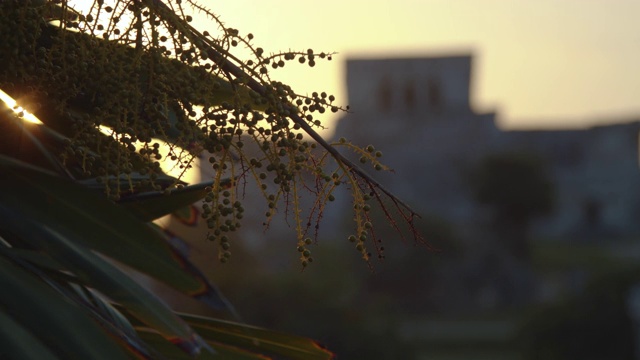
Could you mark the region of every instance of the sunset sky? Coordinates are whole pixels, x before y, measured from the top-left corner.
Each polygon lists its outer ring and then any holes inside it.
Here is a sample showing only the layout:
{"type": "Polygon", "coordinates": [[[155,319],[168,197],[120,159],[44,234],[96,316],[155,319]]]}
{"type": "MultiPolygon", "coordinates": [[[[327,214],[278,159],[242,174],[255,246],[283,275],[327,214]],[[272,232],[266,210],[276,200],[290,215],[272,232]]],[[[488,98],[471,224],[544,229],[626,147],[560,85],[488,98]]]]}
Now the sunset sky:
{"type": "MultiPolygon", "coordinates": [[[[640,0],[630,0],[339,0],[308,1],[278,0],[235,0],[231,1],[200,1],[216,12],[229,26],[255,35],[255,44],[269,51],[312,48],[317,51],[334,51],[338,53],[331,62],[319,62],[314,69],[292,62],[283,69],[274,71],[273,77],[290,84],[300,92],[325,91],[335,94],[339,101],[347,103],[343,63],[349,58],[441,55],[467,53],[474,54],[472,105],[478,111],[497,110],[499,125],[506,128],[576,127],[610,120],[629,119],[640,114],[640,0]]],[[[329,115],[326,124],[332,126],[329,115]]]]}

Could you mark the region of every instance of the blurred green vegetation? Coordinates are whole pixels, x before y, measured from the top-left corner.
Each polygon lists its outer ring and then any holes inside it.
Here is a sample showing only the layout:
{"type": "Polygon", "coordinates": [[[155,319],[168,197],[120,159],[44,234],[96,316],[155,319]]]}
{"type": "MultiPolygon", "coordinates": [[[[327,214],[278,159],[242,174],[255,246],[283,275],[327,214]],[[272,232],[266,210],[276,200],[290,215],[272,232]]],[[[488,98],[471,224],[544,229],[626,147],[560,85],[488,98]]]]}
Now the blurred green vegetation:
{"type": "Polygon", "coordinates": [[[399,242],[385,242],[386,260],[374,263],[373,271],[365,266],[346,240],[324,239],[313,250],[316,262],[302,272],[291,271],[299,268],[294,254],[275,268],[269,265],[269,259],[282,258],[284,251],[275,244],[260,251],[260,257],[237,245],[234,249],[234,260],[224,265],[214,277],[248,321],[279,330],[298,333],[316,339],[336,352],[339,358],[353,359],[631,359],[635,342],[635,333],[627,309],[628,287],[640,282],[640,269],[632,259],[619,257],[626,251],[592,244],[583,245],[546,241],[531,241],[531,264],[537,276],[566,278],[567,271],[586,272],[585,285],[576,284],[577,292],[570,287],[562,288],[556,300],[516,307],[479,311],[453,311],[441,305],[451,296],[460,296],[442,285],[442,278],[461,265],[470,255],[453,227],[437,217],[428,217],[424,230],[434,249],[430,250],[399,242]]]}

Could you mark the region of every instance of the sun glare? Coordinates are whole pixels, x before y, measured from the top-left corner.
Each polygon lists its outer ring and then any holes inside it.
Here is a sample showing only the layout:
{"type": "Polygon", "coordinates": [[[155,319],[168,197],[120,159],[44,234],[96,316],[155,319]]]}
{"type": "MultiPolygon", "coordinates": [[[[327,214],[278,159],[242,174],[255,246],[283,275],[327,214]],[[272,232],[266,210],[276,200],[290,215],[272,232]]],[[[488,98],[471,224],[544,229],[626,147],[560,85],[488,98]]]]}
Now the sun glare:
{"type": "MultiPolygon", "coordinates": [[[[171,161],[170,157],[165,156],[161,162],[161,167],[164,172],[171,176],[178,177],[182,180],[188,183],[198,182],[200,180],[199,171],[199,159],[194,159],[191,164],[191,168],[186,170],[181,166],[180,160],[171,161]]],[[[18,105],[15,99],[0,89],[0,100],[6,104],[11,110],[17,114],[26,122],[36,124],[43,125],[43,122],[34,115],[18,105]]],[[[168,154],[172,149],[170,145],[160,140],[156,139],[154,140],[160,144],[161,153],[168,154]]],[[[111,128],[104,126],[100,126],[100,131],[104,134],[110,136],[117,136],[111,128]]],[[[184,150],[174,147],[173,152],[178,152],[179,153],[184,150]]],[[[143,144],[138,142],[134,144],[136,147],[140,148],[143,144]]]]}
{"type": "Polygon", "coordinates": [[[38,124],[44,124],[36,116],[30,113],[23,108],[19,106],[15,100],[10,96],[1,90],[0,91],[0,99],[11,109],[17,114],[19,114],[21,118],[27,122],[38,124]]]}

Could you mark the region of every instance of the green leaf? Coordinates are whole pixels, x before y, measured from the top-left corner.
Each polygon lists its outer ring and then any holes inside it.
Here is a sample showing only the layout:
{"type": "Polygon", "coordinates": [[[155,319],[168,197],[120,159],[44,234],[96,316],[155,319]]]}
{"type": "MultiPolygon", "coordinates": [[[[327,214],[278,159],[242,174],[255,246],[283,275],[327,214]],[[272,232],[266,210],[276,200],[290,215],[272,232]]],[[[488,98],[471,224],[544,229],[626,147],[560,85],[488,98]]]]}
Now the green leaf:
{"type": "MultiPolygon", "coordinates": [[[[127,318],[119,312],[96,291],[91,289],[77,277],[64,267],[43,252],[41,253],[31,250],[21,249],[14,246],[8,247],[0,246],[0,256],[5,256],[19,266],[29,271],[58,292],[61,296],[73,302],[81,308],[89,312],[92,316],[103,328],[119,338],[123,344],[133,352],[145,358],[151,358],[148,346],[144,344],[127,318]]],[[[14,244],[17,233],[11,233],[11,226],[4,225],[2,236],[10,235],[14,244]]],[[[16,214],[1,217],[3,221],[14,221],[19,223],[24,220],[11,218],[16,214]]],[[[19,244],[31,247],[27,242],[19,244]]]]}
{"type": "MultiPolygon", "coordinates": [[[[252,326],[184,313],[176,313],[202,335],[203,340],[212,345],[223,359],[333,359],[334,354],[327,350],[311,339],[252,326]]],[[[140,323],[124,308],[117,306],[123,313],[131,319],[141,337],[148,343],[159,349],[163,349],[164,354],[176,354],[176,359],[184,359],[184,354],[175,353],[175,349],[170,348],[165,340],[145,327],[140,323]]]]}
{"type": "Polygon", "coordinates": [[[82,299],[82,304],[90,304],[91,308],[95,315],[100,317],[103,322],[108,324],[119,333],[122,338],[133,348],[140,353],[148,353],[146,346],[142,344],[135,329],[126,317],[122,314],[101,294],[95,290],[75,284],[70,284],[69,288],[77,297],[82,299]]]}
{"type": "Polygon", "coordinates": [[[0,256],[0,288],[3,294],[0,298],[0,306],[5,314],[10,314],[10,317],[39,341],[40,345],[34,345],[34,347],[46,347],[63,359],[77,358],[92,359],[130,359],[123,349],[95,323],[91,319],[89,315],[68,301],[41,281],[0,256]]]}
{"type": "MultiPolygon", "coordinates": [[[[151,221],[180,210],[204,198],[210,190],[207,189],[213,186],[213,182],[207,182],[176,189],[171,191],[170,195],[166,195],[162,192],[148,192],[125,197],[118,203],[128,209],[142,221],[151,221]]],[[[228,187],[231,183],[231,179],[225,179],[219,184],[223,187],[228,187]]]]}
{"type": "Polygon", "coordinates": [[[32,334],[25,328],[18,323],[4,312],[0,312],[0,358],[7,360],[11,359],[28,360],[55,360],[59,359],[54,353],[43,344],[32,334]]]}
{"type": "MultiPolygon", "coordinates": [[[[138,328],[137,330],[141,339],[146,343],[156,349],[165,357],[172,360],[192,360],[193,358],[178,348],[172,343],[159,335],[152,330],[145,328],[138,328]]],[[[198,355],[197,359],[200,360],[219,359],[224,358],[219,356],[216,348],[216,353],[209,352],[205,351],[198,355]]]]}
{"type": "MultiPolygon", "coordinates": [[[[207,291],[191,296],[194,298],[210,306],[215,309],[226,309],[236,320],[241,318],[233,306],[221,293],[214,285],[210,283],[206,277],[191,261],[184,252],[183,250],[178,249],[176,245],[170,243],[170,246],[175,249],[174,254],[178,258],[184,269],[207,286],[207,291]]],[[[159,228],[158,226],[158,231],[163,231],[159,228]]]]}
{"type": "Polygon", "coordinates": [[[161,233],[139,220],[127,211],[107,200],[100,194],[73,183],[0,155],[0,171],[3,175],[0,179],[0,203],[36,221],[66,238],[71,239],[78,244],[101,253],[111,258],[149,275],[190,296],[215,296],[215,290],[202,278],[194,276],[190,269],[186,269],[179,256],[161,233]]]}
{"type": "Polygon", "coordinates": [[[24,249],[14,247],[6,250],[14,257],[17,257],[30,263],[38,267],[39,269],[50,272],[61,272],[67,269],[59,262],[53,259],[45,253],[37,251],[24,249]]]}
{"type": "Polygon", "coordinates": [[[275,355],[279,358],[307,360],[308,359],[331,359],[335,356],[316,342],[310,339],[238,323],[193,315],[178,313],[182,318],[207,341],[214,341],[266,355],[275,355]]]}
{"type": "MultiPolygon", "coordinates": [[[[242,349],[211,341],[208,341],[211,345],[215,347],[216,354],[208,353],[205,352],[198,356],[198,360],[218,359],[233,360],[267,360],[271,358],[242,349]]],[[[147,329],[138,329],[141,338],[147,343],[160,350],[163,355],[173,360],[188,360],[192,359],[183,352],[177,351],[176,347],[152,331],[148,331],[147,329]]]]}
{"type": "Polygon", "coordinates": [[[13,211],[0,204],[0,223],[5,229],[29,242],[31,246],[40,249],[66,265],[67,269],[74,273],[81,279],[124,306],[135,316],[170,340],[188,351],[192,354],[196,354],[200,349],[199,339],[189,327],[178,317],[174,315],[170,308],[154,295],[139,285],[123,272],[100,257],[44,225],[39,224],[24,218],[22,214],[13,211]]]}
{"type": "MultiPolygon", "coordinates": [[[[216,319],[209,317],[177,312],[176,314],[188,323],[201,336],[203,340],[215,347],[216,351],[221,354],[229,350],[236,352],[241,349],[239,355],[263,358],[288,359],[333,359],[335,355],[315,341],[311,339],[239,323],[216,319]]],[[[128,312],[126,308],[119,306],[115,307],[128,317],[136,329],[146,341],[149,335],[144,334],[148,329],[128,312]]]]}

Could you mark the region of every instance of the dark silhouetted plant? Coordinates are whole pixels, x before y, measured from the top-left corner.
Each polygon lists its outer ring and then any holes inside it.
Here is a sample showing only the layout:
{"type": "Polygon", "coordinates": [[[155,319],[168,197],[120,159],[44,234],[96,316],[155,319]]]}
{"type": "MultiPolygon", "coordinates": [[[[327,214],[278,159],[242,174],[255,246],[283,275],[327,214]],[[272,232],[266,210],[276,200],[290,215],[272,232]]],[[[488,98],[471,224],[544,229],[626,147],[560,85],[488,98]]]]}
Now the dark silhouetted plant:
{"type": "Polygon", "coordinates": [[[253,179],[268,203],[267,222],[284,206],[294,228],[302,267],[313,261],[307,246],[312,242],[326,204],[333,200],[335,187],[347,185],[353,195],[356,247],[367,262],[373,249],[381,251],[368,215],[370,201],[379,204],[395,228],[405,221],[416,240],[421,240],[413,225],[415,213],[335,149],[346,145],[376,169],[384,168],[375,154],[347,143],[328,144],[314,129],[322,126],[318,114],[343,110],[326,92],[301,96],[286,85],[271,79],[270,71],[293,61],[314,66],[316,61],[331,58],[331,54],[306,51],[269,54],[253,44],[253,36],[226,26],[210,11],[189,0],[77,1],[82,8],[64,0],[0,1],[0,88],[42,122],[30,123],[26,112],[11,105],[0,108],[0,170],[0,255],[2,358],[29,359],[83,358],[100,359],[141,358],[156,359],[207,358],[255,359],[262,358],[323,359],[333,355],[311,340],[217,319],[177,313],[130,278],[120,264],[140,271],[218,310],[221,317],[238,318],[230,304],[187,258],[151,221],[203,199],[203,214],[209,228],[208,239],[217,242],[220,262],[229,260],[232,234],[242,224],[244,184],[253,179]],[[165,174],[159,165],[166,157],[176,162],[178,169],[185,173],[205,150],[216,175],[206,183],[188,186],[180,178],[165,174]],[[211,32],[201,32],[192,26],[192,13],[203,14],[213,25],[211,32]],[[308,210],[301,202],[302,193],[309,193],[316,199],[308,210]],[[235,56],[244,50],[247,61],[235,56]]]}

